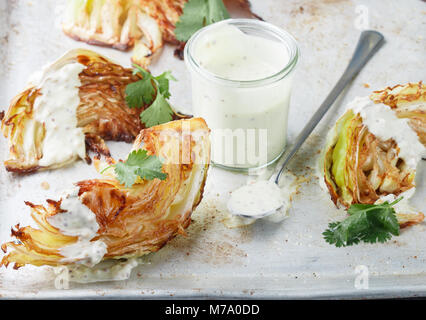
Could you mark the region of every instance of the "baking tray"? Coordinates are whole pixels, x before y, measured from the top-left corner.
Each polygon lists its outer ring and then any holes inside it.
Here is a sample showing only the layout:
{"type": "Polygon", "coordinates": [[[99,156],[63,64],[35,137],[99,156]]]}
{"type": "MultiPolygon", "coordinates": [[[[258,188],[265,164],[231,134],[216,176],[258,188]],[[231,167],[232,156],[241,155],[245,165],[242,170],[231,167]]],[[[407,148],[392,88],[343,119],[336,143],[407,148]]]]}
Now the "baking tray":
{"type": "MultiPolygon", "coordinates": [[[[326,244],[321,235],[329,222],[343,218],[345,213],[336,209],[327,195],[320,189],[314,168],[325,134],[350,99],[393,84],[424,80],[425,62],[425,3],[419,0],[402,1],[346,1],[340,0],[306,1],[252,0],[254,11],[268,21],[291,32],[299,42],[302,57],[296,74],[290,112],[289,135],[290,142],[325,97],[346,66],[367,17],[370,28],[384,33],[387,43],[367,65],[314,132],[292,163],[290,170],[304,178],[287,219],[278,224],[261,221],[245,228],[227,229],[222,222],[226,212],[225,205],[231,191],[253,177],[210,168],[204,199],[194,214],[187,238],[179,236],[158,252],[147,256],[144,264],[133,270],[130,280],[89,284],[71,284],[69,290],[57,290],[54,286],[55,275],[52,268],[27,266],[18,270],[0,268],[0,298],[285,298],[353,298],[426,296],[425,250],[426,242],[425,222],[405,230],[386,244],[361,245],[345,248],[336,248],[326,244]],[[359,271],[368,272],[368,290],[365,281],[358,285],[359,271]]],[[[29,75],[71,48],[83,47],[98,51],[126,66],[130,65],[129,54],[110,49],[90,46],[65,37],[60,29],[62,1],[0,0],[0,110],[6,109],[12,97],[23,88],[29,75]]],[[[55,199],[73,182],[99,176],[93,168],[80,161],[67,168],[24,176],[9,174],[0,166],[0,243],[10,239],[10,227],[18,222],[32,224],[24,199],[41,204],[47,198],[55,199]],[[47,191],[40,186],[47,181],[50,187],[47,191]]],[[[180,111],[191,112],[189,77],[183,62],[173,57],[173,48],[167,47],[151,68],[154,74],[170,69],[179,81],[171,84],[172,102],[180,111]]],[[[425,160],[418,175],[418,191],[412,202],[425,213],[425,160]]],[[[131,147],[125,143],[108,143],[114,157],[123,158],[131,147]]],[[[0,138],[1,161],[6,157],[6,139],[0,138]]]]}

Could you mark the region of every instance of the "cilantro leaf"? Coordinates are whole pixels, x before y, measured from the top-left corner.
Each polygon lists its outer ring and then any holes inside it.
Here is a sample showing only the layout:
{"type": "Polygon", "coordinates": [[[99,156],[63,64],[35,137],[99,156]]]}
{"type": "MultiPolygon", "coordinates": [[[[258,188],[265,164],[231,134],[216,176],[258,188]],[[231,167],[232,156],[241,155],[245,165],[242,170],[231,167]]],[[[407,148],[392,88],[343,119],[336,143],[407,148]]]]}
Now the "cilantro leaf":
{"type": "Polygon", "coordinates": [[[167,122],[173,119],[172,117],[173,111],[169,104],[161,94],[157,94],[156,98],[149,108],[145,109],[140,115],[141,121],[148,127],[150,127],[167,122]]]}
{"type": "Polygon", "coordinates": [[[172,120],[173,111],[167,100],[171,95],[169,91],[169,81],[172,80],[176,81],[176,79],[172,76],[171,71],[166,71],[155,77],[146,70],[137,65],[133,65],[134,67],[133,74],[141,74],[142,79],[127,85],[125,91],[126,95],[125,99],[129,108],[137,108],[146,105],[151,105],[140,114],[141,121],[148,127],[155,125],[164,123],[172,120]]]}
{"type": "Polygon", "coordinates": [[[190,0],[184,5],[183,12],[176,24],[175,31],[174,31],[176,38],[180,41],[187,41],[191,37],[193,33],[205,26],[206,19],[205,19],[208,14],[208,7],[206,4],[206,0],[190,0]]]}
{"type": "Polygon", "coordinates": [[[154,100],[155,90],[151,83],[151,79],[145,77],[144,79],[131,83],[126,86],[125,92],[126,96],[125,97],[127,105],[131,108],[137,108],[142,106],[145,104],[149,104],[154,100]]]}
{"type": "Polygon", "coordinates": [[[141,74],[143,78],[147,77],[151,77],[152,76],[150,72],[146,70],[137,64],[133,63],[132,65],[134,69],[133,70],[133,75],[135,75],[139,73],[141,74]]]}
{"type": "Polygon", "coordinates": [[[210,24],[223,20],[231,18],[222,0],[208,0],[209,15],[208,17],[207,24],[210,24]]]}
{"type": "Polygon", "coordinates": [[[183,13],[176,24],[175,35],[178,40],[185,42],[198,30],[207,25],[226,19],[231,18],[222,0],[190,0],[184,5],[183,13]]]}
{"type": "Polygon", "coordinates": [[[176,78],[174,78],[170,71],[165,71],[160,75],[156,77],[155,78],[158,88],[160,92],[164,97],[164,98],[168,99],[171,95],[169,91],[169,82],[170,80],[177,81],[176,78]]]}
{"type": "Polygon", "coordinates": [[[340,222],[334,222],[329,224],[328,228],[323,234],[324,238],[328,243],[333,244],[337,247],[353,245],[362,241],[368,243],[384,242],[389,240],[394,235],[399,235],[399,225],[393,205],[400,201],[402,198],[391,203],[385,202],[381,204],[353,204],[347,211],[349,215],[346,219],[340,222]]]}
{"type": "Polygon", "coordinates": [[[157,156],[148,155],[146,150],[139,149],[134,151],[130,154],[125,162],[119,162],[115,164],[115,172],[119,181],[127,187],[131,187],[136,181],[138,177],[139,177],[145,180],[152,180],[155,178],[162,180],[166,179],[167,174],[162,172],[162,163],[157,156]]]}

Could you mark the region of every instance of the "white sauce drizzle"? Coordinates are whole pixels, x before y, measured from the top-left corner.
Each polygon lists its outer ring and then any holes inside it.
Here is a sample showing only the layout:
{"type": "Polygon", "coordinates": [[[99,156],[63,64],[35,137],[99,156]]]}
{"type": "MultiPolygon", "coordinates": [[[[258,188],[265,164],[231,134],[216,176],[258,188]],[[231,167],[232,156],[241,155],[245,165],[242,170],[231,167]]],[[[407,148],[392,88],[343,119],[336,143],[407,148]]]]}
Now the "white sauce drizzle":
{"type": "Polygon", "coordinates": [[[107,246],[102,240],[90,241],[96,236],[99,229],[95,214],[86,206],[82,204],[78,196],[78,188],[76,188],[62,198],[61,208],[67,212],[62,212],[47,218],[49,223],[60,230],[64,235],[77,236],[79,240],[75,243],[61,248],[60,253],[65,257],[60,261],[65,262],[74,262],[91,267],[100,262],[107,251],[107,246]]]}
{"type": "Polygon", "coordinates": [[[417,111],[426,112],[426,103],[424,102],[414,102],[416,103],[405,104],[399,107],[398,110],[411,111],[417,111]]]}
{"type": "Polygon", "coordinates": [[[278,223],[288,217],[288,211],[291,206],[291,199],[297,190],[298,185],[296,176],[286,170],[280,178],[279,187],[272,181],[268,180],[264,180],[264,177],[259,177],[260,180],[251,181],[246,185],[232,192],[231,198],[229,200],[227,205],[230,212],[224,220],[224,224],[229,228],[233,228],[240,227],[254,223],[258,217],[255,217],[263,212],[271,211],[278,208],[274,213],[263,218],[271,222],[278,223]],[[233,215],[232,212],[245,212],[246,216],[244,217],[233,215]],[[251,219],[250,215],[254,216],[251,219]]]}
{"type": "Polygon", "coordinates": [[[69,162],[78,157],[84,158],[86,153],[84,133],[81,128],[77,128],[77,118],[76,111],[80,102],[79,93],[79,88],[81,84],[79,77],[79,73],[86,67],[78,62],[65,65],[57,70],[53,71],[45,76],[39,86],[41,96],[37,97],[34,103],[34,118],[27,129],[24,141],[24,147],[27,153],[31,153],[34,143],[34,135],[34,121],[43,123],[45,128],[45,135],[42,148],[43,156],[39,161],[39,165],[44,166],[49,166],[55,164],[69,162]]]}
{"type": "Polygon", "coordinates": [[[125,261],[111,259],[103,261],[91,268],[83,265],[72,265],[66,267],[68,272],[70,282],[87,283],[105,281],[120,281],[125,280],[129,278],[133,269],[139,265],[143,263],[139,258],[132,258],[125,261]]]}
{"type": "Polygon", "coordinates": [[[231,212],[242,213],[247,216],[257,216],[260,214],[269,212],[275,210],[283,205],[285,201],[281,190],[278,185],[271,181],[260,180],[243,186],[233,191],[230,199],[228,203],[228,207],[231,212]]]}
{"type": "Polygon", "coordinates": [[[397,196],[393,194],[383,195],[374,203],[376,204],[380,204],[386,202],[391,203],[397,199],[402,198],[404,198],[393,206],[393,207],[397,213],[413,214],[417,214],[420,212],[409,204],[409,199],[412,198],[416,190],[415,188],[412,188],[402,193],[397,196]]]}
{"type": "Polygon", "coordinates": [[[356,113],[359,113],[363,120],[363,124],[367,126],[370,132],[384,141],[392,138],[397,144],[400,150],[398,156],[411,168],[416,169],[417,165],[420,160],[422,155],[425,151],[425,147],[420,142],[416,133],[409,125],[407,119],[398,118],[395,113],[390,107],[380,103],[378,104],[371,101],[369,97],[357,97],[347,106],[356,113]]]}

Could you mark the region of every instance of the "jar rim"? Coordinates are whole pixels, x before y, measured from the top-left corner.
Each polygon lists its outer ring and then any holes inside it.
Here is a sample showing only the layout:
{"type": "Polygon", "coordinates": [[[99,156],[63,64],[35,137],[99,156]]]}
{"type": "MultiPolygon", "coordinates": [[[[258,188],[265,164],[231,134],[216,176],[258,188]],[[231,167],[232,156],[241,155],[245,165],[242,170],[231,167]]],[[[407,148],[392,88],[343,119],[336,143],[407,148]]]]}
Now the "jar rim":
{"type": "Polygon", "coordinates": [[[274,25],[263,21],[252,19],[226,19],[207,26],[199,30],[191,36],[186,45],[184,51],[184,60],[188,66],[209,80],[216,82],[223,85],[242,87],[252,87],[270,84],[282,79],[294,69],[298,62],[300,54],[300,51],[296,41],[292,35],[286,31],[274,25]],[[192,54],[195,43],[202,35],[212,29],[217,27],[223,24],[230,24],[239,27],[250,26],[269,33],[273,35],[286,45],[290,55],[290,59],[284,67],[277,72],[269,76],[258,79],[250,80],[235,80],[222,77],[202,67],[196,60],[192,54]]]}

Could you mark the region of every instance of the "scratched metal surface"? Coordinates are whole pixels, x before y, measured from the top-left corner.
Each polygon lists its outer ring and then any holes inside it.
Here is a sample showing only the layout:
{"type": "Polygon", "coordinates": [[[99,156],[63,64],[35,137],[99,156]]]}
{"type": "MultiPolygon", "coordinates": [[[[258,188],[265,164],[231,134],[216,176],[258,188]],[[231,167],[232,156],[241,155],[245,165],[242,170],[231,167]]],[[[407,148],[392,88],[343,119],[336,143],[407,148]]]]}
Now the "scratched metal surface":
{"type": "MultiPolygon", "coordinates": [[[[227,229],[221,221],[226,211],[225,204],[231,190],[248,180],[248,176],[226,172],[216,168],[210,170],[204,199],[193,216],[193,222],[188,230],[189,238],[178,237],[157,253],[146,257],[147,264],[139,266],[128,281],[91,284],[71,284],[70,290],[56,290],[54,286],[55,274],[51,268],[24,267],[17,271],[10,269],[0,269],[0,297],[5,298],[160,298],[176,297],[193,299],[210,297],[221,298],[354,298],[426,296],[425,250],[426,236],[425,223],[412,227],[385,244],[363,245],[346,248],[334,248],[324,242],[321,235],[330,220],[340,219],[345,215],[333,206],[327,194],[321,191],[313,168],[326,131],[334,122],[346,103],[356,96],[369,94],[371,90],[409,81],[424,80],[426,65],[425,57],[426,3],[420,0],[401,1],[287,0],[252,0],[254,11],[265,19],[291,32],[300,43],[302,58],[297,71],[291,105],[289,135],[291,141],[329,91],[344,69],[360,33],[356,26],[363,21],[358,18],[361,11],[368,10],[369,27],[383,33],[388,42],[369,63],[325,118],[293,162],[290,170],[306,178],[295,198],[288,218],[279,224],[260,222],[242,229],[227,229]],[[355,267],[365,265],[369,271],[369,289],[355,289],[355,267]]],[[[59,27],[61,1],[0,0],[0,111],[6,109],[11,98],[23,88],[28,75],[72,47],[87,47],[100,52],[125,65],[129,65],[129,55],[115,50],[90,46],[72,40],[63,35],[59,27]]],[[[76,181],[98,176],[92,168],[80,161],[67,168],[21,177],[6,173],[4,167],[0,166],[0,243],[10,239],[10,227],[19,221],[23,224],[31,223],[24,199],[40,204],[47,198],[57,198],[61,191],[76,181]],[[41,182],[49,182],[50,190],[41,189],[41,182]]],[[[166,48],[158,60],[150,69],[155,73],[171,68],[179,82],[171,84],[172,102],[181,111],[191,111],[189,77],[182,62],[173,57],[171,48],[166,48]]],[[[413,202],[425,212],[425,193],[426,170],[421,170],[418,176],[418,191],[413,202]]],[[[109,143],[115,157],[125,157],[131,145],[123,143],[109,143]]],[[[2,161],[6,156],[6,140],[0,138],[0,156],[2,161]]]]}

